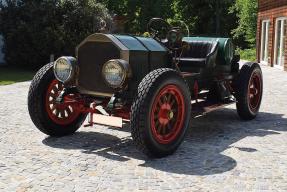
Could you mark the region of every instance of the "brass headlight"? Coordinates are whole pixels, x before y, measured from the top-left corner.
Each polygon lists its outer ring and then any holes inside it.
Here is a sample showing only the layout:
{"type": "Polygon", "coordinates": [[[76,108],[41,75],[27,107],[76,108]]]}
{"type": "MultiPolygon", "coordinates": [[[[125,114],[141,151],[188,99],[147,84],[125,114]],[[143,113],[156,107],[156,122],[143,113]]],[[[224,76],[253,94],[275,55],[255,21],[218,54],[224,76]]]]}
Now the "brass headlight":
{"type": "Polygon", "coordinates": [[[118,59],[114,59],[116,60],[110,60],[104,64],[102,71],[102,73],[103,77],[109,86],[113,88],[123,88],[127,81],[127,77],[129,76],[129,64],[124,60],[118,59]]]}
{"type": "Polygon", "coordinates": [[[54,72],[55,76],[59,81],[63,83],[67,83],[73,79],[75,75],[75,72],[76,58],[72,57],[59,57],[54,63],[54,72]]]}

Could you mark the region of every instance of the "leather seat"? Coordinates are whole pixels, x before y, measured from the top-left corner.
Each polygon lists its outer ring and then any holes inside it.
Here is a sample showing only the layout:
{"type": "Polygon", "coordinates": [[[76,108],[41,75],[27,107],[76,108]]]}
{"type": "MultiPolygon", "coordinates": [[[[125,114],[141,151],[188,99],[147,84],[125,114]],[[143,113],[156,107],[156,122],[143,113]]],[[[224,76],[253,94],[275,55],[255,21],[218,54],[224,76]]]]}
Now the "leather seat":
{"type": "Polygon", "coordinates": [[[188,68],[199,68],[214,67],[217,55],[218,49],[218,42],[216,41],[190,41],[192,42],[187,42],[189,45],[189,49],[183,52],[183,54],[179,61],[179,68],[184,69],[182,70],[188,71],[188,68]]]}

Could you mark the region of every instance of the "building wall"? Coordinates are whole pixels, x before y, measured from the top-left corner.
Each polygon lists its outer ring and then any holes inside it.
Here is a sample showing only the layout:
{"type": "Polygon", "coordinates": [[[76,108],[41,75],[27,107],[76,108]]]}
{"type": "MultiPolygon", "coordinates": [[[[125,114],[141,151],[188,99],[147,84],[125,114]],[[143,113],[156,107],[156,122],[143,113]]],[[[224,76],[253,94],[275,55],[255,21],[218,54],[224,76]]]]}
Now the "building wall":
{"type": "MultiPolygon", "coordinates": [[[[257,23],[257,58],[258,62],[260,62],[261,48],[261,35],[262,21],[264,20],[268,20],[270,21],[269,30],[268,37],[269,35],[268,48],[268,63],[270,66],[274,66],[274,56],[275,36],[275,31],[276,19],[280,17],[287,17],[287,0],[259,0],[258,25],[257,23]]],[[[287,38],[285,38],[285,51],[284,55],[285,55],[284,69],[287,71],[287,38]]]]}
{"type": "Polygon", "coordinates": [[[266,11],[264,10],[269,10],[274,8],[281,7],[285,5],[287,5],[287,1],[285,0],[261,0],[257,1],[259,2],[259,12],[266,11]]]}
{"type": "Polygon", "coordinates": [[[4,55],[2,51],[3,44],[3,40],[1,34],[0,36],[0,65],[4,63],[4,55]]]}

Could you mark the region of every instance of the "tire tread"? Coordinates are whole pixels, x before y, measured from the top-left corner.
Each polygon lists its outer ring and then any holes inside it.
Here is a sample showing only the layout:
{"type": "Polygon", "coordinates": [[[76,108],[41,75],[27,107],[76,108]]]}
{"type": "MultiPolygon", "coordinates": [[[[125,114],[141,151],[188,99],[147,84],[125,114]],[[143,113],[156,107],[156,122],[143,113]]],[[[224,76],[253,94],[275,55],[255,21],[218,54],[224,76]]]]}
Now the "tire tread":
{"type": "Polygon", "coordinates": [[[44,133],[51,136],[63,136],[68,135],[73,133],[81,126],[84,121],[86,117],[86,115],[85,114],[81,114],[71,125],[67,126],[63,126],[57,125],[51,122],[51,120],[47,119],[43,113],[43,105],[42,98],[47,88],[45,85],[53,78],[54,78],[53,69],[53,63],[48,63],[39,70],[34,77],[31,83],[28,94],[28,110],[32,121],[39,130],[44,133]]]}
{"type": "MultiPolygon", "coordinates": [[[[158,152],[156,153],[148,148],[147,138],[145,138],[144,128],[147,120],[146,114],[148,113],[149,107],[146,103],[147,100],[151,100],[151,98],[153,95],[151,90],[153,86],[159,79],[164,78],[166,74],[172,73],[180,76],[180,73],[175,70],[168,68],[161,68],[155,70],[151,72],[146,76],[144,78],[141,82],[138,87],[138,94],[136,99],[133,104],[131,109],[132,113],[131,118],[131,133],[135,144],[138,149],[145,154],[150,157],[163,157],[168,155],[174,152],[175,151],[171,151],[168,153],[164,153],[158,152]]],[[[190,99],[190,94],[189,96],[189,101],[190,99]]]]}

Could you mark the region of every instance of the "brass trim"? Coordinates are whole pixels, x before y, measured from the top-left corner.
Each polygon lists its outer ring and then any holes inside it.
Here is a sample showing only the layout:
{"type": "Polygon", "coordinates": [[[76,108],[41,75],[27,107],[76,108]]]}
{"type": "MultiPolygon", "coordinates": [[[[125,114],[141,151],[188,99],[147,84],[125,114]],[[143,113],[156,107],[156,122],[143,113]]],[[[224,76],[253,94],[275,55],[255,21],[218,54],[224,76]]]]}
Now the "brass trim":
{"type": "MultiPolygon", "coordinates": [[[[129,49],[122,44],[117,38],[112,35],[108,34],[96,33],[89,36],[80,43],[76,48],[76,57],[78,57],[78,52],[79,48],[87,42],[112,42],[119,48],[121,52],[124,51],[122,52],[128,51],[129,53],[129,49]]],[[[121,58],[124,59],[126,58],[121,58]]],[[[125,55],[124,53],[123,55],[125,55]]]]}

